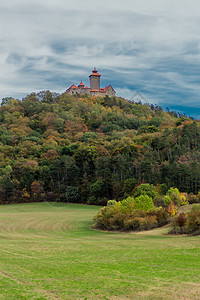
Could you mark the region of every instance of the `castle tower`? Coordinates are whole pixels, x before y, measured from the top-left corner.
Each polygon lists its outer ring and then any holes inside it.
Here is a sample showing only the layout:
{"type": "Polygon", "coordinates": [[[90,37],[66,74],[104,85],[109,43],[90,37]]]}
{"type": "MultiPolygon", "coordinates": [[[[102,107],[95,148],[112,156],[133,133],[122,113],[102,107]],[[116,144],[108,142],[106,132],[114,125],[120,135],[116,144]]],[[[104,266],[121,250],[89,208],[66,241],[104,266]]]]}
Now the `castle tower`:
{"type": "Polygon", "coordinates": [[[85,85],[84,85],[82,81],[81,82],[78,86],[80,89],[83,89],[85,85]]]}
{"type": "Polygon", "coordinates": [[[89,76],[90,80],[90,86],[91,90],[95,90],[100,91],[100,78],[101,76],[97,71],[95,67],[94,70],[93,70],[91,75],[89,76]]]}

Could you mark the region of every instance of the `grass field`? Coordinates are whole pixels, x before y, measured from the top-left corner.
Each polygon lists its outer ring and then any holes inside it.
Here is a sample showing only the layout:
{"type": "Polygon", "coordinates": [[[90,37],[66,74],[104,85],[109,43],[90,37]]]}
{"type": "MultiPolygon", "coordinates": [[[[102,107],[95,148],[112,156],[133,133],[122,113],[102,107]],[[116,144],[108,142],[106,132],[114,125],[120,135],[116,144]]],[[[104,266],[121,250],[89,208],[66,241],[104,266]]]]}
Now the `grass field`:
{"type": "Polygon", "coordinates": [[[114,300],[121,299],[174,299],[200,299],[200,237],[172,237],[163,235],[167,228],[157,229],[149,232],[135,233],[110,233],[94,231],[90,229],[93,217],[100,208],[91,206],[64,204],[54,204],[42,203],[40,204],[25,204],[0,206],[0,299],[94,299],[109,299],[114,300]]]}

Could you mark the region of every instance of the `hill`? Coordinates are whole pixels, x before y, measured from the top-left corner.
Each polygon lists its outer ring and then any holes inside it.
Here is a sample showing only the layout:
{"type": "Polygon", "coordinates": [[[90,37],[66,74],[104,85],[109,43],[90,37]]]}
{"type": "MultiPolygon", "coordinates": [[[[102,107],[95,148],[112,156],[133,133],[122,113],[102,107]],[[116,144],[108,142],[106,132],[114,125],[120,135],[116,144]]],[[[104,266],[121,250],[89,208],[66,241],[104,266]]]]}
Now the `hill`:
{"type": "Polygon", "coordinates": [[[172,112],[165,112],[158,106],[144,105],[115,97],[99,97],[60,95],[46,91],[38,93],[33,93],[20,100],[9,98],[3,99],[0,109],[0,198],[2,203],[12,202],[49,201],[63,201],[105,205],[108,199],[115,199],[119,200],[130,194],[136,185],[142,182],[148,182],[156,185],[165,183],[168,187],[175,186],[182,192],[197,193],[200,189],[200,123],[185,116],[172,112]]]}

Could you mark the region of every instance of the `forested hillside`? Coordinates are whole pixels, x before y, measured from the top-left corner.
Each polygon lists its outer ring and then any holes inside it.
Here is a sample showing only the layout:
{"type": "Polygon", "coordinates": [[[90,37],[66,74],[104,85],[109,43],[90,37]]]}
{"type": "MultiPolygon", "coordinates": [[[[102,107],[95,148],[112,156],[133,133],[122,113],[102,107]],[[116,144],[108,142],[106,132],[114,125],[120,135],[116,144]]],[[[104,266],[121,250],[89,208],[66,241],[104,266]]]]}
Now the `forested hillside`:
{"type": "Polygon", "coordinates": [[[110,199],[120,200],[128,196],[139,183],[146,182],[156,185],[165,183],[169,187],[176,186],[180,191],[197,193],[200,189],[200,122],[178,115],[173,112],[165,112],[159,107],[144,105],[115,97],[95,98],[70,96],[65,94],[59,95],[47,91],[36,94],[32,93],[20,101],[10,98],[3,99],[0,112],[0,203],[13,202],[46,201],[64,201],[94,204],[104,204],[110,199]]]}

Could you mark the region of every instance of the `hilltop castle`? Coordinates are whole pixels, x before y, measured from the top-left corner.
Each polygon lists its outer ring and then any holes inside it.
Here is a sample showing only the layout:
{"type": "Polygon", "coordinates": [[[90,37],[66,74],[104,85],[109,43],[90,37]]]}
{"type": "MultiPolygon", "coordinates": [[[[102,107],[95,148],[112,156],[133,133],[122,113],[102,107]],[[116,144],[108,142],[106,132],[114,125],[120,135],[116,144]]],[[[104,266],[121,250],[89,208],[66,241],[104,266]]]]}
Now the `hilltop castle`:
{"type": "Polygon", "coordinates": [[[115,96],[116,93],[112,86],[110,85],[104,88],[100,88],[100,78],[101,76],[95,68],[94,69],[89,77],[90,79],[90,88],[86,86],[81,82],[78,86],[72,85],[65,92],[71,95],[77,95],[75,94],[81,95],[100,96],[115,96]]]}

